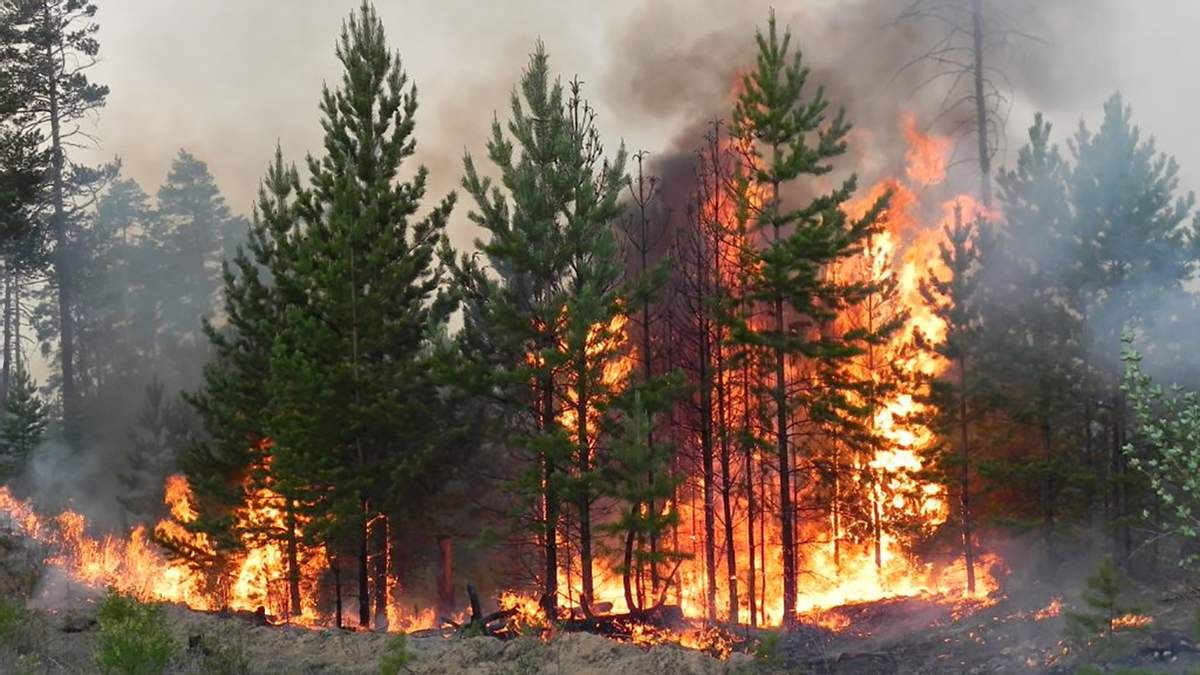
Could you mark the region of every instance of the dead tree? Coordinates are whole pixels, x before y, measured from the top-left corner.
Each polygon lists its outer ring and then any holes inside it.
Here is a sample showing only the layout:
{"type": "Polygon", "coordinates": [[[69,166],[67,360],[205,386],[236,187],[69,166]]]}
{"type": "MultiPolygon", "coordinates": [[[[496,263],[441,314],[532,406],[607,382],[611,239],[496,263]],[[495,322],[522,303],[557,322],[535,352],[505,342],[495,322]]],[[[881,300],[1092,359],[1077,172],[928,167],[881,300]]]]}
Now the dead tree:
{"type": "Polygon", "coordinates": [[[900,72],[923,66],[929,71],[916,89],[940,84],[945,87],[935,122],[946,118],[955,132],[974,135],[976,141],[975,158],[980,174],[980,199],[985,207],[990,207],[992,199],[991,176],[993,158],[1003,146],[1007,119],[1013,98],[1013,88],[1004,70],[996,65],[1002,55],[1022,43],[1046,44],[1044,39],[1021,29],[1017,20],[1007,15],[1003,3],[985,4],[984,0],[913,0],[899,16],[896,23],[933,24],[936,37],[925,49],[901,67],[900,72]]]}

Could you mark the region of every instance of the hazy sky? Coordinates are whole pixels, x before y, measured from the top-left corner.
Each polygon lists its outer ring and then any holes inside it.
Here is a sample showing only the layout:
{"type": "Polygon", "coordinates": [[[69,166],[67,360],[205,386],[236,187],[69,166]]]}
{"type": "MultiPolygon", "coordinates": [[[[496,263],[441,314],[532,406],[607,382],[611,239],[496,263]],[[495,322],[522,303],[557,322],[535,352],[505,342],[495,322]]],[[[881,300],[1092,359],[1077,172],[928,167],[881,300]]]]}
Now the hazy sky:
{"type": "MultiPolygon", "coordinates": [[[[714,61],[752,49],[754,28],[765,21],[769,1],[659,0],[652,2],[376,0],[392,46],[399,50],[421,93],[417,127],[420,159],[430,167],[435,195],[457,186],[463,149],[481,153],[493,110],[502,109],[536,38],[544,39],[556,71],[584,79],[606,136],[613,142],[622,137],[632,150],[662,151],[675,142],[682,128],[719,110],[728,74],[712,75],[714,61]],[[701,94],[714,100],[697,105],[701,94]]],[[[99,157],[121,156],[127,173],[153,195],[179,147],[206,160],[233,208],[246,213],[277,138],[288,157],[299,162],[307,151],[320,149],[317,103],[321,82],[339,77],[332,48],[342,19],[359,4],[357,0],[100,0],[102,59],[94,78],[112,87],[109,102],[98,119],[99,157]]],[[[1196,86],[1200,63],[1194,28],[1200,24],[1200,2],[1186,0],[1042,0],[1055,8],[1042,31],[1052,39],[1034,65],[1013,62],[1047,77],[1014,107],[1009,137],[1022,135],[1030,107],[1048,108],[1061,140],[1084,114],[1095,124],[1102,99],[1119,88],[1135,108],[1135,120],[1181,161],[1186,188],[1200,186],[1200,148],[1196,86]]],[[[872,63],[871,40],[841,37],[828,29],[832,19],[850,17],[895,32],[887,23],[909,0],[774,1],[781,17],[791,22],[807,54],[838,53],[837,70],[848,78],[895,63],[872,63]]],[[[470,241],[458,209],[456,243],[470,241]]],[[[875,96],[904,96],[902,92],[880,90],[875,96]]]]}

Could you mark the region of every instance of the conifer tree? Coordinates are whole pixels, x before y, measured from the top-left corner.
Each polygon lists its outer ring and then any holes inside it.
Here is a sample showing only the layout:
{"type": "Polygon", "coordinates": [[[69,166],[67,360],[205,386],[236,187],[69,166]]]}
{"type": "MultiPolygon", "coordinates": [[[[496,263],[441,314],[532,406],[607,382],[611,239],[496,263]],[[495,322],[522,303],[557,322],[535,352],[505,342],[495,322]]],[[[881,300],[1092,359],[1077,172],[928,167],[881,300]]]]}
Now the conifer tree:
{"type": "Polygon", "coordinates": [[[1047,553],[1052,551],[1052,529],[1064,491],[1080,480],[1082,471],[1071,467],[1095,467],[1090,438],[1091,414],[1083,391],[1084,324],[1070,308],[1078,290],[1070,284],[1071,266],[1063,264],[1064,248],[1070,244],[1072,215],[1065,184],[1069,169],[1050,139],[1051,126],[1038,114],[1029,130],[1029,142],[1019,150],[1016,166],[996,175],[1006,224],[998,230],[986,266],[979,304],[984,326],[979,335],[979,383],[986,389],[991,408],[1016,426],[1014,437],[1031,439],[1027,450],[1010,452],[985,462],[992,481],[1038,498],[1025,500],[1038,510],[1030,514],[1040,519],[1047,553]],[[1083,448],[1080,457],[1070,457],[1068,453],[1075,447],[1083,448]],[[1086,420],[1080,437],[1079,416],[1086,420]]]}
{"type": "MultiPolygon", "coordinates": [[[[971,499],[970,400],[978,388],[972,380],[975,358],[978,354],[980,265],[981,249],[990,249],[990,229],[981,221],[966,224],[963,220],[961,205],[955,205],[953,222],[944,225],[945,241],[939,246],[941,262],[947,274],[945,278],[934,275],[923,281],[920,290],[925,302],[945,325],[945,334],[940,341],[930,346],[951,364],[948,376],[934,382],[931,395],[941,413],[937,423],[944,438],[954,438],[949,446],[958,450],[945,453],[943,460],[948,483],[958,483],[960,538],[966,569],[967,593],[975,593],[975,556],[972,529],[973,521],[971,499]]],[[[928,345],[929,336],[918,335],[922,342],[928,345]]]]}
{"type": "MultiPolygon", "coordinates": [[[[345,71],[337,89],[325,88],[320,105],[325,133],[324,154],[307,158],[311,184],[298,190],[295,209],[303,226],[288,279],[299,291],[298,302],[286,308],[271,355],[273,473],[282,485],[304,488],[303,509],[312,520],[309,527],[329,545],[346,544],[356,558],[359,624],[371,625],[368,560],[372,556],[368,528],[378,515],[388,516],[432,463],[439,420],[429,413],[437,403],[437,382],[429,361],[454,304],[443,285],[441,259],[449,254],[444,228],[454,200],[447,196],[424,216],[417,216],[426,192],[427,170],[420,166],[407,180],[400,173],[415,150],[413,135],[417,98],[397,54],[388,48],[381,20],[366,1],[344,25],[335,52],[345,71]]],[[[376,586],[378,607],[386,589],[376,586]]]]}
{"type": "MultiPolygon", "coordinates": [[[[604,158],[591,111],[582,102],[577,81],[567,99],[560,81],[551,79],[546,52],[539,42],[513,96],[508,138],[498,120],[493,123],[487,156],[498,168],[504,190],[479,174],[471,157],[466,156],[464,187],[477,204],[470,218],[487,231],[488,239],[477,242],[477,249],[486,258],[487,270],[473,258],[464,258],[456,273],[467,304],[467,332],[486,335],[500,350],[489,357],[490,383],[513,417],[505,432],[506,440],[528,452],[529,465],[519,484],[526,495],[539,501],[537,521],[542,548],[542,603],[548,616],[556,616],[560,517],[565,489],[577,506],[582,526],[590,522],[590,504],[595,491],[591,459],[595,439],[585,421],[609,394],[604,392],[603,373],[621,343],[615,320],[622,310],[613,222],[618,214],[617,200],[625,181],[623,147],[612,160],[604,158]],[[564,429],[559,417],[565,408],[573,408],[574,429],[564,429]]],[[[584,551],[584,609],[590,611],[590,556],[584,551]]],[[[581,544],[591,545],[591,534],[581,533],[581,544]]]]}
{"type": "Polygon", "coordinates": [[[54,289],[57,293],[60,378],[65,440],[74,447],[79,443],[79,397],[76,381],[74,296],[79,286],[73,275],[72,229],[79,212],[77,199],[90,193],[106,176],[104,171],[94,171],[70,161],[66,151],[88,137],[81,127],[86,117],[105,104],[108,88],[90,81],[87,70],[96,63],[100,45],[96,38],[96,5],[86,0],[15,0],[0,7],[0,21],[7,29],[1,34],[7,86],[20,93],[16,117],[22,126],[49,129],[49,135],[44,139],[49,158],[47,193],[43,197],[49,213],[49,234],[53,241],[54,289]]]}
{"type": "Polygon", "coordinates": [[[755,226],[768,243],[753,253],[756,264],[746,288],[747,299],[765,308],[766,326],[752,325],[744,316],[732,325],[732,340],[764,354],[769,359],[770,379],[759,388],[773,418],[772,444],[778,474],[783,566],[783,611],[786,626],[796,622],[797,578],[792,472],[793,439],[803,421],[821,423],[853,416],[842,385],[832,376],[816,386],[802,385],[792,369],[803,361],[835,374],[836,365],[860,352],[854,337],[837,335],[820,329],[845,307],[859,301],[865,289],[863,284],[832,279],[825,274],[827,267],[860,251],[866,237],[871,233],[887,198],[880,198],[861,218],[849,219],[840,206],[852,196],[857,183],[853,176],[832,190],[796,208],[785,201],[782,189],[796,179],[826,175],[833,169],[831,162],[845,152],[849,125],[841,112],[829,119],[829,103],[821,89],[810,95],[805,90],[809,73],[798,52],[791,53],[791,32],[779,35],[772,12],[766,33],[759,31],[757,65],[745,78],[734,111],[734,135],[744,141],[752,180],[766,189],[765,202],[755,211],[755,226]]]}
{"type": "Polygon", "coordinates": [[[0,448],[3,456],[0,462],[0,480],[7,480],[21,470],[29,456],[44,437],[48,423],[48,415],[47,408],[37,391],[37,387],[26,369],[20,366],[17,371],[6,403],[3,423],[0,427],[0,448]]]}
{"type": "Polygon", "coordinates": [[[1188,220],[1195,200],[1191,192],[1179,196],[1178,166],[1173,158],[1158,151],[1152,138],[1143,140],[1141,130],[1131,122],[1132,111],[1118,94],[1104,103],[1104,119],[1095,133],[1082,123],[1068,144],[1075,161],[1067,182],[1073,214],[1067,258],[1073,262],[1069,279],[1074,312],[1082,317],[1088,329],[1084,344],[1094,355],[1087,361],[1088,377],[1096,382],[1090,396],[1104,403],[1106,434],[1111,442],[1108,454],[1109,519],[1117,565],[1125,565],[1134,548],[1132,519],[1139,510],[1122,448],[1128,435],[1126,407],[1119,389],[1120,335],[1125,328],[1153,333],[1153,317],[1149,309],[1165,298],[1178,293],[1197,267],[1199,239],[1195,223],[1188,220]]]}
{"type": "Polygon", "coordinates": [[[649,588],[646,582],[649,568],[664,566],[669,568],[686,557],[684,553],[671,549],[665,536],[678,521],[679,514],[672,505],[665,508],[681,480],[670,469],[671,449],[661,444],[648,444],[654,422],[651,409],[664,410],[669,399],[668,388],[641,385],[632,389],[620,405],[624,412],[619,421],[620,431],[616,433],[603,469],[603,493],[618,504],[618,517],[602,526],[602,531],[613,534],[620,545],[609,548],[615,563],[613,567],[622,573],[626,606],[632,611],[644,611],[661,604],[665,595],[654,597],[657,588],[649,588]],[[650,541],[659,541],[652,549],[650,541]]]}
{"type": "MultiPolygon", "coordinates": [[[[270,361],[284,306],[295,301],[288,275],[297,222],[293,201],[299,178],[295,168],[285,163],[279,147],[261,182],[246,243],[222,263],[222,314],[226,320],[221,326],[205,320],[203,328],[214,355],[203,370],[203,387],[184,396],[195,411],[206,434],[186,446],[178,461],[196,498],[197,519],[181,525],[194,534],[203,534],[213,542],[217,554],[224,562],[242,551],[246,533],[235,527],[232,515],[267,479],[266,467],[271,443],[268,428],[271,416],[270,361]]],[[[285,498],[286,530],[276,534],[285,540],[287,555],[289,606],[294,612],[299,606],[300,585],[295,500],[282,486],[271,486],[285,498]]],[[[168,548],[185,559],[197,552],[168,540],[168,548]]],[[[199,567],[208,561],[188,560],[199,567]]]]}
{"type": "Polygon", "coordinates": [[[201,320],[213,316],[221,280],[221,261],[235,234],[246,230],[245,221],[232,215],[206,164],[185,150],[180,150],[157,194],[158,216],[149,235],[158,245],[156,262],[159,267],[162,287],[158,289],[159,339],[166,356],[173,359],[180,371],[176,386],[193,387],[199,375],[190,364],[203,361],[196,356],[203,351],[201,320]]]}
{"type": "Polygon", "coordinates": [[[181,452],[189,445],[194,427],[190,419],[191,411],[178,397],[168,397],[162,383],[155,378],[147,386],[144,406],[135,421],[134,428],[130,430],[128,447],[124,455],[125,465],[116,474],[123,488],[118,500],[126,510],[127,519],[130,524],[155,522],[163,516],[163,487],[166,477],[174,470],[181,452]]]}

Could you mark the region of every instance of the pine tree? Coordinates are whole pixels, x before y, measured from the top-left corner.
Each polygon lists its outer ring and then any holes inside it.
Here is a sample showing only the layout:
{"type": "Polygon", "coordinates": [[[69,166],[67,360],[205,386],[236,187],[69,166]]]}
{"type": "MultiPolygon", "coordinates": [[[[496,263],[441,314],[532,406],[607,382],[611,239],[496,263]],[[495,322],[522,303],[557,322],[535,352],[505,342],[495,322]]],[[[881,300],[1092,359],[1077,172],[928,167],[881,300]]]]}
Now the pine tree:
{"type": "Polygon", "coordinates": [[[734,110],[734,135],[744,142],[753,180],[766,189],[765,201],[755,214],[756,227],[769,242],[754,254],[756,264],[746,291],[747,299],[766,308],[767,326],[752,325],[744,316],[732,326],[732,340],[761,352],[770,360],[770,381],[759,387],[773,417],[773,442],[778,474],[783,566],[783,607],[786,626],[796,623],[797,577],[792,472],[792,440],[801,416],[818,423],[851,416],[843,382],[832,376],[819,385],[802,387],[790,369],[803,360],[830,373],[860,350],[853,340],[820,329],[845,307],[857,301],[865,290],[862,284],[831,279],[824,274],[829,265],[856,254],[873,228],[887,199],[880,199],[859,219],[849,219],[840,207],[855,192],[855,178],[797,208],[784,203],[782,187],[803,176],[822,176],[832,171],[831,161],[844,153],[849,125],[841,112],[831,119],[826,116],[829,104],[822,89],[810,96],[805,91],[809,73],[798,53],[790,54],[791,32],[779,36],[773,12],[766,33],[757,33],[758,53],[756,68],[746,76],[734,110]]]}
{"type": "Polygon", "coordinates": [[[14,0],[0,8],[0,24],[6,25],[2,52],[8,85],[22,94],[17,99],[24,102],[15,114],[23,126],[50,129],[45,141],[49,156],[48,194],[44,196],[49,211],[50,235],[54,243],[54,285],[57,293],[59,357],[65,439],[73,446],[79,445],[79,399],[75,370],[76,366],[74,296],[79,286],[73,275],[73,225],[77,214],[76,197],[89,193],[106,174],[69,162],[66,149],[79,138],[87,138],[81,127],[85,117],[104,105],[109,88],[91,82],[86,71],[96,63],[99,46],[96,36],[96,5],[84,0],[14,0]]]}
{"type": "Polygon", "coordinates": [[[1111,637],[1116,630],[1116,619],[1134,611],[1134,607],[1125,603],[1122,597],[1128,582],[1114,563],[1111,556],[1105,556],[1093,575],[1086,578],[1086,588],[1081,597],[1089,609],[1082,611],[1073,610],[1067,612],[1068,631],[1074,639],[1081,642],[1096,637],[1111,637]]]}
{"type": "Polygon", "coordinates": [[[619,214],[617,201],[625,180],[623,147],[611,161],[604,158],[592,112],[581,100],[579,82],[573,82],[567,99],[561,82],[550,79],[547,55],[539,42],[512,98],[512,117],[507,138],[498,120],[494,122],[487,155],[498,169],[507,193],[479,174],[468,154],[463,184],[477,204],[470,218],[488,232],[488,240],[476,243],[490,270],[465,257],[457,272],[467,305],[467,330],[473,334],[491,333],[502,350],[489,358],[491,381],[513,417],[505,433],[507,441],[528,451],[530,463],[520,482],[523,493],[539,501],[538,530],[543,550],[542,602],[548,617],[556,616],[560,515],[564,488],[576,504],[580,517],[584,583],[582,606],[590,612],[590,505],[595,493],[592,459],[596,441],[586,422],[611,394],[603,380],[605,368],[612,363],[623,343],[617,317],[621,315],[620,269],[616,261],[617,246],[612,224],[619,214]],[[559,411],[572,407],[573,423],[563,428],[559,411]]]}
{"type": "MultiPolygon", "coordinates": [[[[357,562],[359,624],[371,624],[368,560],[371,555],[368,526],[376,516],[392,514],[415,482],[429,470],[437,445],[438,421],[429,413],[437,404],[436,370],[428,363],[455,302],[444,289],[441,259],[449,254],[444,230],[454,197],[445,198],[423,217],[415,218],[426,193],[427,170],[420,166],[408,180],[400,180],[400,171],[415,149],[413,133],[417,100],[398,55],[388,49],[381,20],[367,2],[344,24],[336,53],[345,70],[339,88],[322,92],[324,155],[307,159],[312,184],[299,190],[295,210],[303,225],[288,283],[301,291],[303,299],[286,309],[271,355],[273,472],[282,486],[306,489],[303,508],[312,519],[310,527],[329,544],[350,546],[357,562]]],[[[383,604],[385,589],[376,584],[376,607],[383,604]]]]}
{"type": "MultiPolygon", "coordinates": [[[[681,479],[670,470],[671,449],[661,444],[648,443],[654,423],[651,410],[665,411],[670,401],[669,387],[643,385],[632,389],[620,404],[622,415],[616,423],[621,427],[612,443],[602,473],[602,492],[618,505],[617,517],[601,526],[601,530],[616,537],[620,546],[608,548],[615,563],[612,568],[621,571],[626,604],[631,612],[643,611],[662,604],[666,589],[665,585],[660,596],[654,597],[659,588],[648,588],[645,582],[649,569],[676,564],[687,556],[672,549],[664,536],[678,523],[679,515],[673,506],[654,506],[668,504],[681,479]],[[651,547],[651,541],[658,541],[658,545],[651,547]]],[[[658,384],[668,384],[660,379],[658,384]]]]}
{"type": "Polygon", "coordinates": [[[28,457],[43,439],[48,423],[47,407],[37,392],[37,388],[28,371],[23,368],[18,368],[6,403],[3,423],[0,427],[0,445],[3,455],[0,465],[0,480],[6,480],[17,474],[23,467],[28,457]]]}
{"type": "Polygon", "coordinates": [[[157,299],[161,348],[180,370],[177,386],[190,387],[199,379],[193,364],[204,361],[196,355],[203,350],[201,327],[202,318],[212,318],[221,281],[221,261],[238,233],[246,231],[245,222],[232,215],[205,163],[185,150],[180,150],[157,194],[158,216],[149,235],[158,245],[156,262],[160,271],[157,277],[162,283],[157,299]]]}
{"type": "MultiPolygon", "coordinates": [[[[1001,171],[997,177],[1006,223],[998,232],[983,274],[986,280],[979,301],[984,328],[978,337],[981,342],[978,380],[990,400],[989,409],[1017,427],[1009,433],[1028,442],[1013,443],[1013,451],[980,464],[994,484],[1037,498],[1023,500],[1035,509],[1027,514],[1040,520],[1047,554],[1052,552],[1054,539],[1052,529],[1061,505],[1063,492],[1087,476],[1074,467],[1096,467],[1090,446],[1090,411],[1081,392],[1085,384],[1082,370],[1084,327],[1080,317],[1069,309],[1077,291],[1069,284],[1070,266],[1062,263],[1065,247],[1069,246],[1072,214],[1066,191],[1067,165],[1050,141],[1051,126],[1038,114],[1029,130],[1029,142],[1018,153],[1015,169],[1001,171]],[[1081,446],[1081,456],[1069,457],[1068,452],[1081,446]],[[1081,439],[1079,417],[1087,418],[1081,439]]],[[[1013,508],[1009,515],[1020,518],[1022,509],[1013,508]]]]}
{"type": "Polygon", "coordinates": [[[1108,455],[1109,520],[1117,563],[1124,566],[1134,550],[1132,519],[1139,509],[1123,451],[1127,435],[1126,406],[1119,390],[1120,369],[1118,360],[1121,332],[1126,327],[1153,335],[1153,307],[1164,298],[1179,293],[1196,268],[1200,243],[1195,223],[1187,221],[1195,201],[1193,193],[1178,195],[1178,167],[1174,159],[1158,151],[1152,139],[1143,141],[1140,129],[1131,122],[1131,110],[1117,94],[1104,104],[1104,119],[1095,133],[1082,123],[1068,144],[1075,161],[1067,182],[1073,213],[1067,258],[1071,262],[1072,311],[1081,316],[1088,330],[1082,345],[1100,356],[1087,359],[1088,377],[1096,382],[1089,395],[1105,404],[1105,422],[1111,442],[1108,455]]]}
{"type": "MultiPolygon", "coordinates": [[[[955,205],[953,222],[944,225],[945,241],[939,246],[941,262],[947,274],[946,279],[933,275],[923,282],[920,290],[925,301],[946,327],[941,340],[929,346],[952,365],[946,376],[933,383],[932,398],[940,415],[936,423],[943,438],[952,439],[941,462],[947,483],[958,485],[960,538],[967,574],[967,593],[975,593],[975,559],[971,497],[971,463],[970,402],[978,387],[972,380],[975,359],[978,354],[980,264],[981,250],[990,249],[990,229],[981,221],[973,223],[963,222],[961,205],[955,205]]],[[[920,335],[920,339],[928,345],[931,337],[920,335]]]]}
{"type": "Polygon", "coordinates": [[[126,510],[128,524],[154,522],[165,516],[163,505],[163,487],[165,479],[174,469],[183,450],[192,442],[195,426],[191,418],[192,412],[181,399],[168,397],[163,384],[155,378],[147,385],[144,405],[129,433],[128,447],[124,455],[125,465],[116,474],[123,488],[118,500],[126,510]]]}

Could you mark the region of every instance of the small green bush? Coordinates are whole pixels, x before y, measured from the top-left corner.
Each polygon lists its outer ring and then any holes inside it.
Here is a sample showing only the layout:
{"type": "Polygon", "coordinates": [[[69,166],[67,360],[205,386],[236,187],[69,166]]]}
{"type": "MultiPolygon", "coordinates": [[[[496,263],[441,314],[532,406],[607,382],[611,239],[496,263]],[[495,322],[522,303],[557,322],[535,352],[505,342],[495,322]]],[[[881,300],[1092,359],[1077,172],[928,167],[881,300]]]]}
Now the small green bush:
{"type": "Polygon", "coordinates": [[[27,626],[29,622],[29,613],[21,601],[3,597],[0,601],[0,645],[13,649],[19,649],[27,626]]]}
{"type": "Polygon", "coordinates": [[[108,675],[160,675],[165,672],[176,651],[174,639],[167,628],[159,605],[145,604],[110,589],[100,604],[98,614],[99,630],[94,658],[99,671],[108,675]]]}
{"type": "Polygon", "coordinates": [[[412,661],[415,655],[408,649],[407,636],[401,632],[391,640],[380,660],[380,675],[397,675],[401,672],[409,670],[408,666],[412,661]]]}

